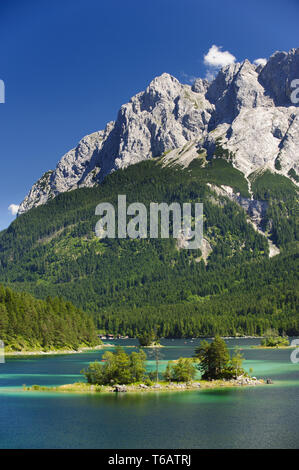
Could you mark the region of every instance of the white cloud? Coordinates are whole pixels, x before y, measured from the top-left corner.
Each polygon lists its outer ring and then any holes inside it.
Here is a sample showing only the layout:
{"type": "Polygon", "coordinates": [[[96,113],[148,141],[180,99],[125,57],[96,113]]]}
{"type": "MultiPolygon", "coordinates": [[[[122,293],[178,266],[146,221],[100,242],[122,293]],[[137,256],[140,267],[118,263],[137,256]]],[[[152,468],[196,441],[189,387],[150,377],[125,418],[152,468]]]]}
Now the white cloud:
{"type": "Polygon", "coordinates": [[[254,63],[254,64],[258,66],[260,65],[265,66],[267,62],[267,59],[265,58],[259,58],[255,60],[254,63]]]}
{"type": "Polygon", "coordinates": [[[212,45],[208,52],[204,57],[204,63],[209,67],[215,68],[219,68],[232,64],[236,62],[236,58],[228,51],[223,51],[221,50],[222,48],[215,45],[212,45]]]}
{"type": "Polygon", "coordinates": [[[19,205],[13,204],[11,204],[8,208],[8,209],[11,213],[13,216],[17,215],[19,209],[19,205]]]}

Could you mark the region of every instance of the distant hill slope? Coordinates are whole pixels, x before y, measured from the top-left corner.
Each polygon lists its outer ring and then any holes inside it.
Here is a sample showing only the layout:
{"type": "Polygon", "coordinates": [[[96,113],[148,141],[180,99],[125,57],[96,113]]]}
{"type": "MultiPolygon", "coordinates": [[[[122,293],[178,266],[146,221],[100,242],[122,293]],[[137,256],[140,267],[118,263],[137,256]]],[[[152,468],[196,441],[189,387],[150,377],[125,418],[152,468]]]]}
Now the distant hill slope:
{"type": "Polygon", "coordinates": [[[261,334],[270,326],[292,334],[299,334],[298,295],[298,198],[296,186],[286,177],[273,175],[269,172],[253,173],[246,179],[243,174],[232,166],[229,154],[218,151],[218,157],[208,160],[200,152],[185,169],[162,158],[139,163],[117,171],[106,177],[102,184],[91,188],[84,188],[62,193],[45,205],[37,207],[18,217],[8,229],[0,234],[0,281],[22,291],[28,291],[41,298],[59,295],[93,315],[97,322],[97,326],[113,333],[125,333],[133,336],[142,330],[155,328],[161,336],[203,335],[261,334]],[[117,194],[126,194],[128,202],[142,201],[148,208],[150,202],[204,202],[204,251],[179,249],[175,240],[122,239],[97,240],[94,230],[98,218],[94,215],[96,204],[106,201],[117,205],[117,194]],[[282,253],[270,259],[268,237],[282,253]],[[253,219],[263,233],[257,231],[249,221],[253,219]],[[255,199],[250,199],[248,180],[255,199]]]}

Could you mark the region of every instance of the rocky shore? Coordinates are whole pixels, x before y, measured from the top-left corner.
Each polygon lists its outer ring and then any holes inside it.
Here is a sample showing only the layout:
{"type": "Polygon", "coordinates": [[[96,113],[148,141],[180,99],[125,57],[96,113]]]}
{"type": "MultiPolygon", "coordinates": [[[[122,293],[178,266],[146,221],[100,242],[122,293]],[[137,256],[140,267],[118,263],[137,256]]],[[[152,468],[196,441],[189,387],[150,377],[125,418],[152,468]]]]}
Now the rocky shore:
{"type": "Polygon", "coordinates": [[[37,385],[34,385],[30,387],[24,387],[24,391],[40,391],[55,392],[70,393],[74,392],[81,393],[96,393],[100,392],[107,393],[135,393],[158,392],[185,391],[211,389],[225,387],[256,386],[266,384],[264,380],[253,377],[240,376],[236,379],[226,380],[218,380],[206,381],[202,380],[185,383],[161,382],[150,385],[143,384],[143,383],[127,385],[123,385],[117,384],[109,386],[93,385],[86,383],[78,383],[70,384],[54,387],[45,387],[37,385]]]}

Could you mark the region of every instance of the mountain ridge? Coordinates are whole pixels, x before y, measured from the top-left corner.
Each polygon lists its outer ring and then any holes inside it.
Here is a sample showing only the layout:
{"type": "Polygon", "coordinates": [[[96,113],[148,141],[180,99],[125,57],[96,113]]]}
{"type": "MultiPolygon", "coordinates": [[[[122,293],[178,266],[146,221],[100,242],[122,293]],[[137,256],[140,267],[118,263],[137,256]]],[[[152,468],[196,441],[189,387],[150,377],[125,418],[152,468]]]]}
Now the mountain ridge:
{"type": "Polygon", "coordinates": [[[236,63],[222,68],[211,83],[204,79],[196,79],[192,86],[180,83],[176,78],[166,73],[153,79],[145,91],[138,93],[127,103],[121,106],[116,121],[109,122],[104,130],[95,132],[82,138],[77,147],[69,151],[62,157],[55,170],[48,171],[34,185],[20,206],[19,215],[24,213],[36,206],[45,204],[49,200],[61,193],[81,187],[91,187],[100,183],[110,173],[147,159],[164,156],[167,164],[175,163],[185,166],[200,155],[211,158],[219,146],[225,151],[232,164],[247,177],[255,171],[261,169],[267,169],[291,178],[297,183],[299,170],[299,156],[297,152],[297,145],[299,141],[299,108],[291,102],[290,97],[292,92],[291,81],[299,76],[299,49],[291,49],[288,53],[277,51],[271,56],[265,66],[251,64],[247,59],[241,63],[236,63]]]}

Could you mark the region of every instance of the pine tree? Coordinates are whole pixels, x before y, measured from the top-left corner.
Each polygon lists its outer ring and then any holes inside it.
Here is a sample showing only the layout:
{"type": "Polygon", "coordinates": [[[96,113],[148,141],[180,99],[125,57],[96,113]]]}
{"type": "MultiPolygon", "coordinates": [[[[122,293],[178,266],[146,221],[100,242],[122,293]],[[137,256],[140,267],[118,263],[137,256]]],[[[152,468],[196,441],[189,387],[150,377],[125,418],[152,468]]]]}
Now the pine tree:
{"type": "Polygon", "coordinates": [[[220,336],[216,336],[213,342],[209,343],[206,341],[202,341],[199,347],[195,351],[195,357],[200,360],[198,367],[202,374],[202,378],[209,380],[221,378],[223,371],[228,367],[230,358],[229,353],[227,346],[225,342],[220,336]]]}

